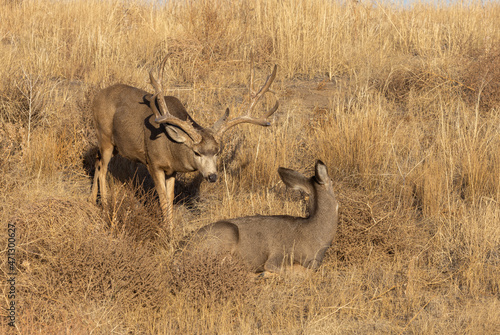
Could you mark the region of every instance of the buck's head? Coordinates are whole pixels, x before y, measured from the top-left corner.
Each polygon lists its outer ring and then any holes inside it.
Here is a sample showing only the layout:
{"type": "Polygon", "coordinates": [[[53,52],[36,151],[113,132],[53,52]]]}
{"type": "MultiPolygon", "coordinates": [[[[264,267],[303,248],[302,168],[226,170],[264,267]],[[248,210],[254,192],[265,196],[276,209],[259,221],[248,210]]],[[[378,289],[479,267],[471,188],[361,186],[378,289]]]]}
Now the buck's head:
{"type": "Polygon", "coordinates": [[[205,178],[210,182],[216,182],[217,178],[217,161],[218,155],[220,151],[220,146],[213,136],[210,131],[204,129],[204,135],[201,142],[196,145],[192,146],[193,154],[193,160],[195,167],[202,175],[205,178]]]}
{"type": "MultiPolygon", "coordinates": [[[[178,143],[182,143],[191,149],[192,153],[188,159],[191,163],[193,169],[198,170],[209,181],[214,183],[217,179],[217,156],[221,150],[220,146],[222,135],[230,128],[241,123],[249,123],[264,126],[269,126],[270,124],[267,120],[277,109],[279,105],[277,100],[274,106],[260,117],[257,118],[250,116],[250,112],[269,89],[276,76],[277,66],[274,66],[273,72],[267,79],[264,85],[257,91],[253,91],[253,73],[251,77],[250,88],[250,104],[245,115],[227,121],[230,112],[228,107],[223,115],[212,127],[208,128],[194,127],[191,119],[181,120],[170,113],[165,102],[163,90],[160,84],[154,77],[150,70],[150,81],[155,90],[155,92],[150,101],[150,105],[156,117],[155,122],[165,124],[165,128],[168,135],[171,139],[178,143]]],[[[168,57],[168,55],[162,63],[162,67],[168,57]]]]}
{"type": "Polygon", "coordinates": [[[169,139],[174,142],[183,144],[187,150],[183,150],[176,155],[179,161],[182,161],[187,171],[199,171],[205,179],[211,182],[217,181],[217,157],[220,151],[220,147],[219,143],[214,136],[212,129],[194,128],[189,121],[182,121],[178,119],[173,121],[169,119],[163,121],[161,117],[154,120],[158,123],[164,123],[166,133],[169,139]]]}

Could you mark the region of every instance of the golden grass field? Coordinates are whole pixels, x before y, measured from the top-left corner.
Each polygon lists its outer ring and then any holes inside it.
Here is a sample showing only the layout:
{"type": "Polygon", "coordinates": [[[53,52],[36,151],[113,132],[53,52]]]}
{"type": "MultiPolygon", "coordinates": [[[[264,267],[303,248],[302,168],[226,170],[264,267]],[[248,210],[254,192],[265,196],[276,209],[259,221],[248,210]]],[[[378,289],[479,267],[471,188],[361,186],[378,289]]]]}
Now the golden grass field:
{"type": "Polygon", "coordinates": [[[0,184],[2,322],[0,333],[44,334],[499,334],[500,324],[500,4],[415,5],[404,9],[378,3],[343,4],[328,0],[223,0],[171,1],[159,6],[155,1],[66,1],[0,0],[0,184]],[[210,126],[228,106],[236,117],[245,107],[252,52],[259,84],[278,63],[278,77],[273,85],[281,104],[269,128],[244,125],[231,129],[224,137],[224,148],[219,161],[220,178],[214,185],[200,180],[196,173],[181,175],[176,187],[175,228],[172,242],[167,242],[161,224],[157,198],[145,169],[118,157],[110,163],[111,208],[108,212],[89,202],[97,144],[90,108],[91,99],[99,89],[120,81],[152,92],[147,74],[170,52],[163,84],[186,104],[189,112],[201,125],[210,126]],[[316,158],[327,163],[341,205],[338,234],[318,271],[301,279],[284,276],[267,280],[251,280],[239,263],[222,264],[216,260],[184,259],[183,272],[171,271],[177,242],[195,229],[218,219],[258,214],[305,215],[303,196],[284,187],[277,174],[278,166],[290,167],[311,176],[316,158]],[[8,326],[9,302],[8,224],[15,228],[15,327],[8,326]]]}

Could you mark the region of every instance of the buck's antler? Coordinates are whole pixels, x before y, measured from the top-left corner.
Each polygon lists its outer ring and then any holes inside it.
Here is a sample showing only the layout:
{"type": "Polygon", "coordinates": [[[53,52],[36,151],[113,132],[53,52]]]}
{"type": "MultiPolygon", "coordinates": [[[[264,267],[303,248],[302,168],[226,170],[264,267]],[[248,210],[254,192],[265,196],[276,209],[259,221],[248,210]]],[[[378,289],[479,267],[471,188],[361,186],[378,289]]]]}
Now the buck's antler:
{"type": "Polygon", "coordinates": [[[276,76],[277,68],[276,64],[271,74],[267,79],[265,83],[257,93],[253,88],[253,60],[252,62],[252,66],[250,84],[250,96],[251,98],[250,105],[245,115],[227,121],[227,117],[229,116],[229,109],[227,109],[222,117],[214,124],[213,129],[216,138],[220,138],[225,131],[234,126],[241,123],[247,123],[256,124],[262,126],[270,126],[270,122],[266,120],[279,108],[279,101],[277,100],[274,106],[260,117],[257,118],[250,116],[250,112],[254,109],[256,105],[264,95],[266,92],[275,93],[269,89],[276,76]]]}
{"type": "MultiPolygon", "coordinates": [[[[201,143],[202,137],[198,132],[193,126],[189,120],[184,121],[172,115],[169,111],[166,103],[164,97],[164,92],[160,83],[160,82],[155,79],[153,73],[152,69],[149,74],[151,84],[155,90],[155,93],[151,99],[151,107],[156,117],[154,122],[161,123],[166,123],[174,125],[180,128],[193,140],[194,144],[201,143]],[[159,110],[158,110],[155,103],[158,103],[159,110]]],[[[159,67],[159,75],[160,81],[163,76],[163,69],[166,62],[170,55],[169,53],[164,59],[161,63],[159,67]]]]}

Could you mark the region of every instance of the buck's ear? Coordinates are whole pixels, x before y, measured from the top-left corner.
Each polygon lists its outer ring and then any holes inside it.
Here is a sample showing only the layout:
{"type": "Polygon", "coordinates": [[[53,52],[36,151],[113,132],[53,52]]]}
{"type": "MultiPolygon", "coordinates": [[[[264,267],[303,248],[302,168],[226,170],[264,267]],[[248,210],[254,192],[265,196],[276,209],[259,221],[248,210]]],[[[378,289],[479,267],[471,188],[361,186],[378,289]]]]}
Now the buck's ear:
{"type": "Polygon", "coordinates": [[[165,128],[168,135],[172,140],[178,143],[184,143],[188,145],[192,144],[192,141],[188,134],[186,133],[180,128],[173,125],[165,124],[165,128]]]}
{"type": "Polygon", "coordinates": [[[289,169],[280,167],[278,170],[278,172],[282,180],[287,187],[297,190],[301,190],[309,194],[313,193],[312,192],[311,185],[309,179],[300,173],[294,170],[289,169]]]}
{"type": "Polygon", "coordinates": [[[328,182],[330,178],[328,174],[328,171],[326,165],[320,160],[319,159],[316,163],[315,168],[315,178],[318,183],[322,185],[328,182]]]}

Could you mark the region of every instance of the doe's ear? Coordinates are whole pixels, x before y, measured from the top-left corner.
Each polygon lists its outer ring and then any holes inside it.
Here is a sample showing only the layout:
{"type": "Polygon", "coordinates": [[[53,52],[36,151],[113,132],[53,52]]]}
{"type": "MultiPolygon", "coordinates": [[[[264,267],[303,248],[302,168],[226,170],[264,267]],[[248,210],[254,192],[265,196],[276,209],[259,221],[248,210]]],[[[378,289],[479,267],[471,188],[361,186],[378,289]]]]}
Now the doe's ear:
{"type": "Polygon", "coordinates": [[[165,128],[168,135],[172,140],[178,143],[184,143],[188,145],[190,145],[192,142],[191,138],[183,130],[178,127],[169,124],[165,124],[165,128]]]}
{"type": "Polygon", "coordinates": [[[315,178],[318,183],[322,185],[329,181],[330,177],[329,177],[327,168],[325,164],[320,160],[319,159],[316,163],[315,168],[315,178]]]}
{"type": "Polygon", "coordinates": [[[312,188],[309,179],[297,171],[286,168],[281,167],[277,170],[282,180],[287,187],[297,190],[301,190],[309,194],[313,193],[312,192],[312,188]]]}

